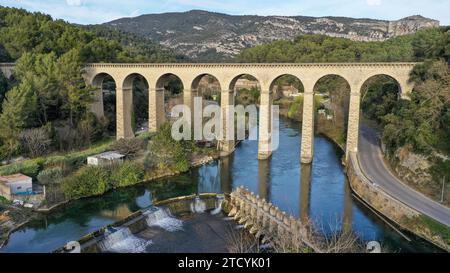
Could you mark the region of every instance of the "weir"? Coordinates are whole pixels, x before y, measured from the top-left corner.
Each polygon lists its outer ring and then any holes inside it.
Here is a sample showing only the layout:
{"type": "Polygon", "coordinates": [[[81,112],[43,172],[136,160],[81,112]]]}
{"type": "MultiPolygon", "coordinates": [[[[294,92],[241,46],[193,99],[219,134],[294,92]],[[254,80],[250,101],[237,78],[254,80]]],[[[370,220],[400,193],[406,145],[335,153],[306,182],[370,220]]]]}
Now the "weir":
{"type": "Polygon", "coordinates": [[[298,235],[303,243],[317,253],[324,252],[311,242],[305,226],[300,220],[288,215],[272,204],[246,190],[241,186],[231,193],[225,205],[229,211],[228,216],[234,218],[238,223],[242,225],[258,238],[263,237],[271,238],[271,240],[275,240],[279,239],[283,236],[287,236],[291,238],[298,235]]]}
{"type": "MultiPolygon", "coordinates": [[[[81,247],[81,252],[120,252],[124,253],[151,252],[151,248],[164,238],[158,237],[168,232],[171,233],[182,231],[183,236],[202,236],[217,236],[216,231],[212,234],[206,234],[199,229],[200,234],[189,234],[189,229],[185,231],[185,226],[189,221],[181,220],[174,216],[179,214],[184,215],[188,214],[205,215],[210,215],[217,220],[222,216],[214,216],[222,211],[223,195],[213,194],[200,194],[169,199],[157,202],[151,207],[137,211],[122,220],[86,235],[77,241],[81,247]]],[[[63,247],[54,252],[66,252],[63,247]]],[[[219,238],[222,248],[223,242],[223,238],[219,238]]],[[[175,242],[176,245],[182,242],[175,242]]],[[[217,223],[213,225],[217,227],[217,223]]],[[[225,233],[225,229],[222,233],[221,234],[225,233]]]]}

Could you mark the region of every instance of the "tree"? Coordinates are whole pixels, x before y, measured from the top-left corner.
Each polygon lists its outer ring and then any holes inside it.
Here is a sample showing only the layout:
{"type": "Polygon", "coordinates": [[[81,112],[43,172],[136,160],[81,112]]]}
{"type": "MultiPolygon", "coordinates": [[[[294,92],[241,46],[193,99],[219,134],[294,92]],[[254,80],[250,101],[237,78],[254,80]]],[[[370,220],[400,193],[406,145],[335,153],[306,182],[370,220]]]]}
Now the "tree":
{"type": "Polygon", "coordinates": [[[62,102],[61,108],[68,113],[69,124],[74,128],[75,123],[80,120],[82,116],[86,113],[93,100],[93,88],[86,85],[81,73],[82,71],[82,65],[80,59],[78,50],[72,50],[61,56],[57,63],[57,70],[58,88],[62,102]]]}
{"type": "Polygon", "coordinates": [[[144,140],[139,138],[132,138],[128,139],[120,139],[113,143],[110,147],[111,149],[115,150],[124,155],[128,157],[132,157],[136,156],[136,154],[144,148],[144,140]]]}
{"type": "Polygon", "coordinates": [[[177,141],[172,138],[171,133],[171,125],[168,123],[164,123],[161,127],[159,132],[150,140],[148,148],[149,152],[146,158],[147,166],[149,165],[156,166],[160,168],[170,168],[174,169],[178,171],[186,171],[189,167],[189,163],[185,143],[182,141],[177,141]]]}
{"type": "Polygon", "coordinates": [[[48,153],[52,142],[49,135],[49,130],[48,125],[47,127],[43,127],[27,129],[20,133],[20,138],[22,146],[27,153],[32,157],[36,157],[44,155],[48,153]]]}
{"type": "Polygon", "coordinates": [[[8,92],[9,86],[9,82],[8,80],[0,70],[0,113],[1,111],[1,104],[2,104],[5,97],[7,90],[8,92]]]}
{"type": "Polygon", "coordinates": [[[37,99],[36,94],[32,92],[31,86],[27,82],[23,82],[18,86],[7,92],[5,101],[3,103],[3,111],[0,116],[0,138],[2,145],[2,152],[6,153],[2,156],[10,156],[19,151],[19,136],[21,131],[33,123],[32,117],[37,108],[37,99]]]}

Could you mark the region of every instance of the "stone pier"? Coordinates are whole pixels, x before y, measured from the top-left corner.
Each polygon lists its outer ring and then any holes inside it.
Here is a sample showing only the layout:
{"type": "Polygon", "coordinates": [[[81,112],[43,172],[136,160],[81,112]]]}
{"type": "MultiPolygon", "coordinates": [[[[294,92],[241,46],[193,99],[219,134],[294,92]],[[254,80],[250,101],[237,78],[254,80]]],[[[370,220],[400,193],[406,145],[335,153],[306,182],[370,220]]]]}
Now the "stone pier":
{"type": "Polygon", "coordinates": [[[149,132],[157,132],[161,125],[165,120],[164,93],[164,89],[159,88],[157,89],[150,89],[149,92],[149,132]]]}
{"type": "Polygon", "coordinates": [[[134,133],[132,127],[132,118],[133,96],[132,89],[128,89],[116,88],[116,105],[117,117],[116,121],[117,139],[126,138],[130,138],[134,137],[134,133]]]}
{"type": "Polygon", "coordinates": [[[260,97],[259,120],[259,124],[258,147],[258,159],[266,159],[270,157],[272,153],[272,103],[273,95],[272,91],[262,90],[260,97]]]}
{"type": "Polygon", "coordinates": [[[234,92],[231,90],[221,90],[221,112],[222,116],[221,121],[223,126],[222,139],[219,144],[219,147],[221,151],[221,156],[226,156],[233,152],[235,147],[235,140],[234,136],[235,134],[234,111],[233,107],[234,105],[234,92]]]}
{"type": "Polygon", "coordinates": [[[304,164],[308,164],[312,162],[313,158],[314,134],[314,94],[312,89],[307,91],[305,87],[305,91],[303,95],[303,114],[302,123],[301,146],[301,156],[300,161],[304,164]]]}

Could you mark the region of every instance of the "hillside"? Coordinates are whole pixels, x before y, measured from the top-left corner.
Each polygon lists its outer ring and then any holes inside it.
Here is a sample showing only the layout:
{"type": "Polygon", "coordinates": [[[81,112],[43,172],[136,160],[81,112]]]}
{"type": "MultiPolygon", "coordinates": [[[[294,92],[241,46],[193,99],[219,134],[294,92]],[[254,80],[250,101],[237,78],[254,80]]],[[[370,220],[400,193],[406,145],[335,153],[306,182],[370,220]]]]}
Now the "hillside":
{"type": "Polygon", "coordinates": [[[73,49],[77,50],[83,62],[172,62],[180,60],[183,56],[176,56],[173,51],[159,44],[126,32],[115,30],[105,26],[84,26],[71,24],[62,20],[54,20],[51,16],[37,12],[29,12],[22,9],[0,7],[0,62],[16,61],[25,53],[47,54],[53,53],[59,56],[73,49]]]}
{"type": "Polygon", "coordinates": [[[144,37],[168,47],[191,58],[201,61],[218,61],[228,59],[238,54],[242,49],[278,40],[290,40],[301,34],[324,34],[328,36],[346,38],[357,41],[383,41],[390,38],[416,32],[417,30],[440,26],[438,21],[418,16],[411,16],[395,21],[390,21],[367,19],[357,19],[341,17],[322,17],[318,18],[301,16],[288,17],[284,16],[255,16],[249,15],[239,16],[229,15],[198,10],[188,12],[155,14],[149,14],[131,18],[123,18],[106,23],[105,25],[144,37]]]}

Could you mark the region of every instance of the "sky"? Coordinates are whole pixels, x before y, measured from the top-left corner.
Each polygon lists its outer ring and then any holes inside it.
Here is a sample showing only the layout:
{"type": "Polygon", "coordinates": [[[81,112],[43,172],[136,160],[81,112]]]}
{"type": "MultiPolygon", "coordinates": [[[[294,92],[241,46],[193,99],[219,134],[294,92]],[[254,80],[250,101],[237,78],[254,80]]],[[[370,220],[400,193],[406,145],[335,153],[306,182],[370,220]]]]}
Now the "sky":
{"type": "Polygon", "coordinates": [[[441,21],[441,25],[450,25],[450,0],[312,0],[201,0],[0,0],[0,6],[19,7],[31,11],[37,11],[49,14],[54,18],[63,19],[72,23],[85,24],[98,24],[124,17],[133,17],[150,13],[179,12],[198,9],[237,15],[285,15],[290,16],[294,15],[313,16],[317,17],[324,16],[341,16],[359,18],[368,18],[390,20],[396,20],[408,16],[417,14],[441,21]]]}

